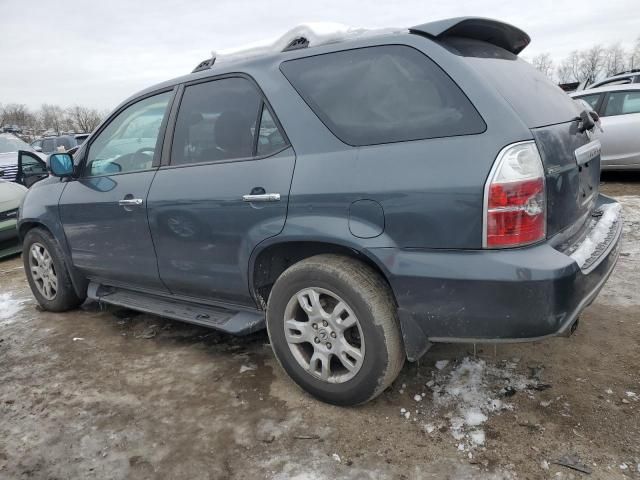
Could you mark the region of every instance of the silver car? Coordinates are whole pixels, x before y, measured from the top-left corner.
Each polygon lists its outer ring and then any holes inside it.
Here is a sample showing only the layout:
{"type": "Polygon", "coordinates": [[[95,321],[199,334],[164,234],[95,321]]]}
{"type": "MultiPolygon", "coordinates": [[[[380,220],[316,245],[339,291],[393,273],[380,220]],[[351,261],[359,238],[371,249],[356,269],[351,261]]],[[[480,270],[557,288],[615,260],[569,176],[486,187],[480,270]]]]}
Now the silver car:
{"type": "Polygon", "coordinates": [[[571,93],[570,96],[575,99],[580,99],[586,102],[600,115],[603,132],[598,135],[602,145],[602,155],[601,164],[602,170],[635,170],[640,169],[640,84],[628,84],[607,86],[571,93]]]}

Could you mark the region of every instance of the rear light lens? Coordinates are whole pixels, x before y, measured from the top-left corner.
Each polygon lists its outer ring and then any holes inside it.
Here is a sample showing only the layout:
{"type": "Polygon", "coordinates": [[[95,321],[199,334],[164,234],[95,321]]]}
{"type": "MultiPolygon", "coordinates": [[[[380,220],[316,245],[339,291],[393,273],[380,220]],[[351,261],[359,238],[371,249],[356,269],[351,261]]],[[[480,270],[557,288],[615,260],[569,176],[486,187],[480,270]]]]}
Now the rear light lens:
{"type": "Polygon", "coordinates": [[[510,145],[502,150],[496,160],[485,186],[484,233],[483,246],[487,248],[514,247],[530,244],[544,239],[546,234],[546,197],[543,165],[535,143],[531,141],[510,145]]]}

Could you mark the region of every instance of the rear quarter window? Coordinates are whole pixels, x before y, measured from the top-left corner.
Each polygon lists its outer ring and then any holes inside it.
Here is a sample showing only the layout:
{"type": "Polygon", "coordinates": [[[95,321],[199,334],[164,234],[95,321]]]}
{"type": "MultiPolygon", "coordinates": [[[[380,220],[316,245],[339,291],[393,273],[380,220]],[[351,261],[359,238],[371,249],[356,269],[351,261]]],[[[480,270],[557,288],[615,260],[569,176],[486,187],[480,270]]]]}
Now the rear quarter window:
{"type": "Polygon", "coordinates": [[[529,128],[539,127],[572,121],[579,113],[577,106],[570,97],[553,82],[543,74],[539,72],[531,65],[517,56],[497,46],[484,42],[466,38],[450,37],[442,44],[453,53],[461,57],[469,65],[505,99],[529,128]]]}
{"type": "Polygon", "coordinates": [[[287,61],[281,65],[281,71],[313,111],[335,136],[348,145],[359,146],[482,133],[486,129],[486,125],[467,97],[443,70],[422,53],[411,47],[399,45],[384,45],[336,52],[287,61]]]}

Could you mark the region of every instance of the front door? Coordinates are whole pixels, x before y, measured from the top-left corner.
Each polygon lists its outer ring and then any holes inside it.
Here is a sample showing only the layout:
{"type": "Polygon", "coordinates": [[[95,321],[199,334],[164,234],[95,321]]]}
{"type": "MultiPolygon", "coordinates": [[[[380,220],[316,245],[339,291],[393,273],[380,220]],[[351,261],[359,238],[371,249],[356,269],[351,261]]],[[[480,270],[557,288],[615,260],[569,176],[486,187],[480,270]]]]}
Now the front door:
{"type": "Polygon", "coordinates": [[[68,183],[60,199],[60,212],[65,234],[71,249],[73,264],[91,277],[103,282],[154,290],[166,290],[159,278],[156,259],[147,219],[146,206],[147,195],[159,163],[165,119],[174,92],[170,91],[144,98],[126,107],[116,114],[106,126],[93,137],[80,166],[81,172],[78,178],[68,183]]]}
{"type": "Polygon", "coordinates": [[[48,173],[45,162],[35,153],[27,151],[18,151],[18,168],[15,182],[30,188],[35,183],[43,179],[48,177],[48,173]]]}
{"type": "Polygon", "coordinates": [[[158,258],[158,265],[161,279],[173,294],[240,305],[255,305],[250,295],[247,276],[249,256],[259,242],[280,232],[285,222],[289,190],[295,162],[295,155],[276,119],[256,85],[245,77],[232,77],[187,86],[184,90],[174,130],[169,164],[158,169],[148,197],[149,220],[158,258]]]}

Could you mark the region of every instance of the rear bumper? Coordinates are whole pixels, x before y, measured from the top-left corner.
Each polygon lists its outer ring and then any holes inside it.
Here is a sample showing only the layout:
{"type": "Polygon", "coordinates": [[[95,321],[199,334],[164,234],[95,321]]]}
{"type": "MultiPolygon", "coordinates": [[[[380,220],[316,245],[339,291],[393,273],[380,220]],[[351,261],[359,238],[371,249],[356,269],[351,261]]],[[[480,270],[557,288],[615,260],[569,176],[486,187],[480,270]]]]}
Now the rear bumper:
{"type": "Polygon", "coordinates": [[[510,342],[533,341],[552,336],[568,334],[579,315],[595,298],[611,273],[618,259],[622,225],[619,220],[614,237],[588,273],[583,272],[572,258],[547,244],[509,250],[440,251],[415,249],[375,249],[369,250],[387,270],[389,281],[395,294],[408,358],[412,360],[419,358],[432,342],[510,342]]]}

